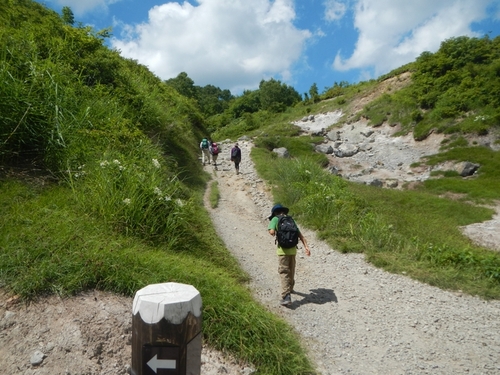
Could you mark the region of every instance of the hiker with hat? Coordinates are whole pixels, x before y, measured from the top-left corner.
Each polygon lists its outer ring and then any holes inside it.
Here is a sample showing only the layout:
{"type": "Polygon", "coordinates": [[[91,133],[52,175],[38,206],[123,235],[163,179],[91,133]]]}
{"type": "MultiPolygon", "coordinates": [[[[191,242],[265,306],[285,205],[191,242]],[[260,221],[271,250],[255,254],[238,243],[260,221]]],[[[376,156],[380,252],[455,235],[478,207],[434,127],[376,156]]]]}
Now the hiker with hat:
{"type": "Polygon", "coordinates": [[[279,204],[275,204],[271,210],[271,214],[268,219],[270,220],[268,227],[268,232],[275,237],[275,242],[277,245],[277,253],[279,262],[278,271],[281,281],[281,299],[280,304],[283,306],[288,306],[292,304],[291,297],[295,282],[295,273],[297,246],[299,239],[304,246],[306,256],[311,254],[305,238],[300,231],[297,225],[291,216],[288,216],[289,209],[279,204]]]}

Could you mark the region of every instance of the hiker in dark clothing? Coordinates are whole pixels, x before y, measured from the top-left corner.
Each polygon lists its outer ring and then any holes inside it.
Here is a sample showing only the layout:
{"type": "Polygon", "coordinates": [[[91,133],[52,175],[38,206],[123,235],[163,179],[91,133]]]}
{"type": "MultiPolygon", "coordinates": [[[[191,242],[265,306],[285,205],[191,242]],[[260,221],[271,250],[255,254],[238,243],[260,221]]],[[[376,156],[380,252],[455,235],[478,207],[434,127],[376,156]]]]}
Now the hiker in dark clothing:
{"type": "Polygon", "coordinates": [[[231,161],[234,162],[236,171],[236,174],[239,174],[239,165],[241,161],[241,150],[239,147],[237,142],[234,147],[231,150],[231,161]]]}

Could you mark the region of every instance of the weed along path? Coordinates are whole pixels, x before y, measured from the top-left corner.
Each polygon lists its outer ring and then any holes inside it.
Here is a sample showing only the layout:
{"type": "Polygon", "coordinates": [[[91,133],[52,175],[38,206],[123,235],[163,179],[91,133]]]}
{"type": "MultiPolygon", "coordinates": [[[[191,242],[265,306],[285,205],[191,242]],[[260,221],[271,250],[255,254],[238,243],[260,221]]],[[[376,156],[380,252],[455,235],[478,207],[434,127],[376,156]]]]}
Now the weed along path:
{"type": "Polygon", "coordinates": [[[495,374],[500,374],[500,301],[487,301],[460,293],[445,291],[413,280],[403,275],[390,274],[365,262],[363,254],[341,254],[317,239],[313,232],[302,228],[310,246],[312,255],[307,258],[300,247],[297,263],[296,293],[292,295],[293,302],[290,308],[279,307],[279,281],[274,240],[267,232],[267,217],[273,204],[264,182],[258,178],[249,156],[252,144],[243,140],[240,144],[243,156],[239,175],[235,174],[234,169],[228,158],[230,144],[223,144],[217,172],[210,166],[204,167],[217,179],[221,198],[217,208],[211,209],[206,198],[206,205],[218,234],[251,277],[251,288],[256,299],[270,310],[286,319],[303,338],[303,343],[320,374],[495,374]]]}

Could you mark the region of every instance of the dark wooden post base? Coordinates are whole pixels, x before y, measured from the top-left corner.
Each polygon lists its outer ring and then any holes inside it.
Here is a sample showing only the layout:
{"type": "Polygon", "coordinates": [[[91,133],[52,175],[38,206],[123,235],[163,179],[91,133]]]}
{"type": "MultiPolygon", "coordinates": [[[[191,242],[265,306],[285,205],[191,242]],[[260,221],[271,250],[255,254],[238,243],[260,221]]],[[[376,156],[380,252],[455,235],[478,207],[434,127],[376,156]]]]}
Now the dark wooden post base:
{"type": "Polygon", "coordinates": [[[200,294],[193,286],[177,283],[152,284],[138,291],[135,296],[133,306],[132,331],[132,365],[131,374],[136,375],[200,375],[201,368],[202,324],[202,302],[200,294]]]}

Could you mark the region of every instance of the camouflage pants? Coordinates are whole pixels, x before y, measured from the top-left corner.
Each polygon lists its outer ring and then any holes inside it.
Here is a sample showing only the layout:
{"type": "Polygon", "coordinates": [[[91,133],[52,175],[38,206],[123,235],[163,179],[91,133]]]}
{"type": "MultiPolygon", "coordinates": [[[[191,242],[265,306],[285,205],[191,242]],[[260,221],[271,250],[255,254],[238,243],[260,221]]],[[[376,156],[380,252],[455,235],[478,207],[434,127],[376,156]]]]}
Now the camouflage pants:
{"type": "Polygon", "coordinates": [[[293,290],[295,282],[294,276],[295,278],[296,255],[284,255],[278,257],[279,259],[278,273],[279,273],[281,281],[281,297],[284,298],[288,294],[290,294],[293,290]]]}

